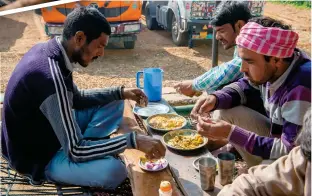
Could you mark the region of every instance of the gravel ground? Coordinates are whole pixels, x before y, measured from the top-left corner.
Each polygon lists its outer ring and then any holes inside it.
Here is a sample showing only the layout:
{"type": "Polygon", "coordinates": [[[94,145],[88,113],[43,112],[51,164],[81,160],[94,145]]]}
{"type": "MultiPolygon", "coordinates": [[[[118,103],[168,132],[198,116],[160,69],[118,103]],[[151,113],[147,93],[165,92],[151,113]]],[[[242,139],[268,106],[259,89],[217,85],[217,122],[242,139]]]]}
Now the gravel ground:
{"type": "MultiPolygon", "coordinates": [[[[169,87],[182,80],[187,80],[192,79],[211,68],[211,40],[199,42],[195,42],[195,47],[191,49],[184,47],[176,47],[171,40],[171,34],[163,30],[151,31],[146,28],[140,33],[134,50],[124,50],[122,44],[114,44],[109,46],[105,51],[104,57],[100,58],[85,69],[77,69],[74,75],[74,79],[80,88],[96,88],[123,85],[130,87],[135,87],[135,73],[147,67],[160,67],[164,69],[164,86],[169,87]]],[[[27,50],[35,44],[48,39],[45,35],[42,23],[41,18],[32,12],[23,12],[25,13],[13,14],[0,18],[1,29],[0,30],[0,56],[1,92],[4,92],[8,80],[15,66],[27,50]]],[[[291,25],[299,33],[300,37],[298,46],[311,54],[311,40],[310,31],[311,25],[310,14],[310,10],[297,8],[293,6],[267,3],[264,10],[264,15],[280,19],[291,25]]],[[[219,64],[232,59],[233,50],[225,51],[219,46],[219,64]]]]}

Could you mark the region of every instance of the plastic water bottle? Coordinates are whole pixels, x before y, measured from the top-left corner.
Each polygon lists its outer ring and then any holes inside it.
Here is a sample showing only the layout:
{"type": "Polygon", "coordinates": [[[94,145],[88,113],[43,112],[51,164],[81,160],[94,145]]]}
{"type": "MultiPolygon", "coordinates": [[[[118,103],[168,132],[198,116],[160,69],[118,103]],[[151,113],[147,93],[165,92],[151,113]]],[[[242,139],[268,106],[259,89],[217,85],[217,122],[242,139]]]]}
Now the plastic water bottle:
{"type": "Polygon", "coordinates": [[[161,181],[160,187],[159,190],[159,196],[172,196],[172,187],[169,181],[161,181]]]}

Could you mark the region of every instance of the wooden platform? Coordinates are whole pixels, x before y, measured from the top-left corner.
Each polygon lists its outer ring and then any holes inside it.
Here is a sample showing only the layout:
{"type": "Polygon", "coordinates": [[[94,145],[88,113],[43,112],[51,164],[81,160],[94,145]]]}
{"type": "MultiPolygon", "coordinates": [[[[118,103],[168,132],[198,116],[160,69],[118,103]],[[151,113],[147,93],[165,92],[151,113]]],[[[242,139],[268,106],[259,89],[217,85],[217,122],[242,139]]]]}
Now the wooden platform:
{"type": "MultiPolygon", "coordinates": [[[[138,196],[157,196],[159,195],[158,191],[161,181],[164,180],[170,181],[173,187],[173,196],[182,196],[182,194],[178,187],[178,186],[173,177],[169,168],[165,170],[158,172],[145,172],[138,166],[139,158],[145,155],[142,152],[134,149],[128,149],[120,155],[124,160],[126,164],[128,171],[130,180],[132,187],[133,195],[138,196]]],[[[130,132],[135,129],[139,133],[144,134],[148,134],[145,129],[141,129],[144,128],[138,124],[140,124],[134,115],[132,111],[132,107],[130,102],[126,100],[125,104],[124,119],[122,124],[117,134],[122,134],[130,132]]]]}
{"type": "MultiPolygon", "coordinates": [[[[122,155],[126,163],[129,172],[129,176],[132,186],[134,196],[158,196],[158,190],[161,180],[169,180],[173,186],[174,191],[173,195],[200,196],[214,196],[218,194],[222,187],[217,181],[213,192],[207,192],[202,190],[200,186],[199,174],[192,166],[193,161],[197,158],[204,155],[211,155],[208,146],[197,151],[187,153],[183,153],[170,150],[167,149],[166,158],[169,162],[170,167],[161,172],[146,172],[141,170],[138,165],[139,157],[144,156],[144,153],[133,149],[125,151],[122,155]]],[[[124,121],[118,133],[119,134],[127,133],[134,129],[139,133],[142,133],[147,135],[151,135],[155,138],[160,139],[162,138],[162,133],[156,133],[146,127],[143,119],[139,118],[133,114],[132,109],[135,103],[127,101],[125,105],[124,121]]],[[[170,106],[171,112],[175,112],[170,106]]],[[[164,100],[163,104],[167,104],[164,100]]]]}
{"type": "MultiPolygon", "coordinates": [[[[193,168],[192,163],[196,158],[202,155],[209,154],[209,148],[207,147],[195,152],[182,154],[178,152],[167,150],[166,154],[166,158],[169,162],[170,167],[160,172],[145,172],[138,167],[139,158],[145,154],[135,149],[128,149],[120,155],[126,163],[132,188],[133,195],[138,196],[157,196],[159,195],[158,191],[161,180],[166,180],[171,182],[173,189],[173,196],[180,196],[184,195],[189,196],[216,196],[222,187],[218,184],[216,184],[215,192],[206,192],[201,190],[198,172],[193,168]]],[[[134,103],[129,101],[125,101],[124,119],[118,131],[114,136],[122,134],[128,133],[134,130],[141,134],[150,135],[161,140],[162,134],[153,132],[146,127],[144,123],[144,120],[134,115],[132,109],[134,103]]],[[[46,195],[63,195],[58,193],[59,190],[56,190],[55,187],[48,187],[49,189],[47,192],[47,187],[40,187],[40,189],[44,189],[45,193],[50,192],[46,195]]],[[[22,187],[18,194],[22,190],[28,190],[34,188],[23,181],[22,187]]],[[[82,191],[81,195],[86,195],[86,191],[82,191]]],[[[81,194],[74,193],[74,195],[79,195],[81,194]]],[[[172,108],[170,112],[174,112],[172,108]]],[[[74,189],[70,191],[78,191],[74,189]]],[[[5,189],[3,193],[7,192],[5,189]]]]}

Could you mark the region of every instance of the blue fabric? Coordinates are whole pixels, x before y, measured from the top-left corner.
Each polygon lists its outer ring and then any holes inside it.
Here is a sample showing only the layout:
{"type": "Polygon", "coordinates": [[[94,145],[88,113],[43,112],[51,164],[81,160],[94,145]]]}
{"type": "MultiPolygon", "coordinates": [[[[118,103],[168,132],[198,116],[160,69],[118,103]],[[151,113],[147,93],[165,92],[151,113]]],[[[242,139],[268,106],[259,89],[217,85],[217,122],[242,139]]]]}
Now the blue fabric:
{"type": "Polygon", "coordinates": [[[107,105],[95,107],[85,110],[76,110],[75,113],[75,117],[78,124],[80,128],[83,132],[84,137],[89,137],[93,138],[102,137],[106,137],[110,135],[114,132],[117,131],[118,127],[122,120],[123,116],[124,105],[124,101],[115,101],[107,105]]]}
{"type": "MultiPolygon", "coordinates": [[[[112,156],[108,156],[104,158],[85,162],[72,162],[61,148],[47,166],[45,172],[47,180],[54,182],[81,186],[100,187],[107,189],[114,189],[126,179],[127,175],[127,171],[124,164],[117,158],[112,156]]],[[[84,110],[75,111],[75,117],[78,124],[83,132],[84,137],[98,138],[99,137],[106,137],[113,133],[118,127],[122,121],[124,106],[124,101],[116,101],[101,107],[96,107],[84,110]]]]}

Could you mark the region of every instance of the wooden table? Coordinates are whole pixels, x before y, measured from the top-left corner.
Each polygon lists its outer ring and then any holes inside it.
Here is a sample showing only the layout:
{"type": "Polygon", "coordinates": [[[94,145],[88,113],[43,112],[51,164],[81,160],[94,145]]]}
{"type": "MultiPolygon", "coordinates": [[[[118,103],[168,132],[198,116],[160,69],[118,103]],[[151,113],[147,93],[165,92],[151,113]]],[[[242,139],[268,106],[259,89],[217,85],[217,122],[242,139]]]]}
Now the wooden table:
{"type": "MultiPolygon", "coordinates": [[[[165,180],[169,181],[172,185],[173,189],[173,196],[181,196],[183,195],[180,190],[173,177],[169,168],[162,171],[156,173],[150,172],[146,172],[141,169],[138,164],[140,157],[146,155],[142,152],[134,149],[127,149],[120,155],[125,162],[128,172],[130,181],[132,187],[133,195],[138,196],[159,196],[158,190],[161,181],[165,180]]],[[[114,136],[131,132],[131,131],[135,131],[139,133],[148,135],[147,131],[144,128],[141,120],[136,118],[132,111],[132,103],[128,101],[125,101],[124,119],[118,131],[114,136]]]]}
{"type": "MultiPolygon", "coordinates": [[[[167,149],[165,158],[169,161],[169,166],[167,169],[160,172],[146,172],[141,170],[138,165],[140,155],[144,157],[144,153],[131,149],[125,151],[122,155],[126,163],[134,195],[137,196],[158,196],[158,190],[161,180],[169,180],[173,186],[173,195],[180,196],[180,195],[191,196],[214,196],[218,194],[222,187],[216,179],[215,188],[213,192],[206,192],[201,189],[200,184],[199,174],[192,165],[193,161],[197,158],[204,155],[211,155],[209,151],[209,145],[199,150],[185,153],[183,153],[167,149]]],[[[132,111],[134,104],[133,102],[126,102],[125,106],[124,121],[118,133],[122,134],[134,129],[141,133],[150,135],[153,137],[161,140],[163,133],[155,132],[148,128],[147,127],[143,119],[133,114],[132,111]]],[[[168,105],[170,109],[170,113],[176,113],[164,99],[161,103],[168,105]]]]}

